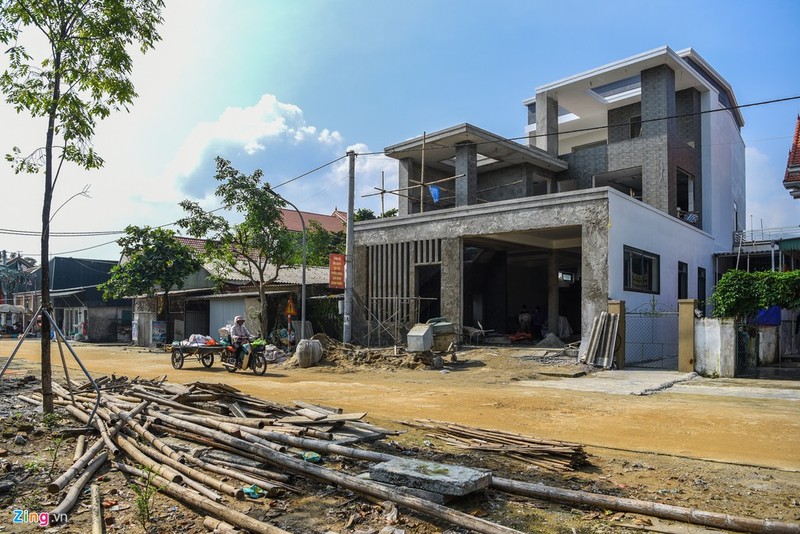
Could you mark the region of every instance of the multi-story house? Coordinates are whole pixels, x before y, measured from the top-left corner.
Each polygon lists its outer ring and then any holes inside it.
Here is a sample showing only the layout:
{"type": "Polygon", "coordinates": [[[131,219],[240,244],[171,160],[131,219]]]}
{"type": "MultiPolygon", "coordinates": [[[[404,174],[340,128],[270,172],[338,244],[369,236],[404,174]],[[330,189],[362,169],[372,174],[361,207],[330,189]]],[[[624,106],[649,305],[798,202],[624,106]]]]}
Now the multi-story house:
{"type": "Polygon", "coordinates": [[[586,342],[595,316],[607,309],[609,299],[625,301],[629,309],[658,305],[676,308],[678,299],[695,298],[705,307],[717,274],[714,253],[732,250],[734,232],[744,230],[745,198],[745,147],[739,130],[745,125],[730,84],[692,48],[676,52],[665,46],[541,86],[524,104],[527,120],[524,138],[512,141],[467,123],[386,147],[385,154],[399,161],[399,217],[355,224],[355,277],[354,336],[362,338],[388,330],[384,322],[394,320],[412,322],[442,315],[457,324],[513,334],[521,306],[540,307],[552,325],[566,323],[586,342]]]}

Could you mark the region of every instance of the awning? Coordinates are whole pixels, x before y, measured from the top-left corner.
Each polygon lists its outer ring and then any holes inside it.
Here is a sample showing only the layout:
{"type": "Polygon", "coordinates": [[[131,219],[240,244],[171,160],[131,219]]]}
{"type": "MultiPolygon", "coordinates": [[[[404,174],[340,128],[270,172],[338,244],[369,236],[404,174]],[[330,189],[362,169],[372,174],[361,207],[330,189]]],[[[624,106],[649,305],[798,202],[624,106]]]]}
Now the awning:
{"type": "Polygon", "coordinates": [[[785,239],[778,241],[778,246],[781,251],[800,251],[800,238],[793,238],[791,239],[785,239]]]}
{"type": "Polygon", "coordinates": [[[0,304],[0,313],[16,313],[25,314],[23,313],[31,314],[31,311],[22,306],[8,304],[0,304]]]}

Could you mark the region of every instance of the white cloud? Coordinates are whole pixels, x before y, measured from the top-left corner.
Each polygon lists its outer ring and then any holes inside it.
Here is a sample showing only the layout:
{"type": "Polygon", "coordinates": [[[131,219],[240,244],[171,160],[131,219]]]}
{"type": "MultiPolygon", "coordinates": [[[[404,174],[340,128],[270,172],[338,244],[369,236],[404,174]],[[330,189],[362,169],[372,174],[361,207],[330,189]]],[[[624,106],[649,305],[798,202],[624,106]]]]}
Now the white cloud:
{"type": "Polygon", "coordinates": [[[305,124],[302,110],[296,105],[279,102],[274,95],[264,94],[256,104],[246,108],[230,107],[222,112],[218,119],[212,122],[203,122],[196,125],[185,141],[167,170],[167,175],[178,176],[186,176],[199,167],[205,149],[218,142],[241,146],[249,156],[264,150],[267,140],[285,135],[299,142],[305,139],[305,136],[316,132],[316,128],[305,124]]]}

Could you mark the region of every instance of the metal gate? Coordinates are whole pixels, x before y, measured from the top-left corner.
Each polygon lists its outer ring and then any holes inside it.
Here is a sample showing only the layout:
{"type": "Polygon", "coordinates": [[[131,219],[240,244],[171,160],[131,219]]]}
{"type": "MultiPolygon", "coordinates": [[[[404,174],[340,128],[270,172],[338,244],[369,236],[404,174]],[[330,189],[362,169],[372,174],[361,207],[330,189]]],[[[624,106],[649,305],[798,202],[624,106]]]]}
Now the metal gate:
{"type": "Polygon", "coordinates": [[[758,329],[743,323],[736,324],[736,354],[734,376],[741,377],[751,375],[757,375],[758,361],[759,333],[758,329]]]}
{"type": "Polygon", "coordinates": [[[626,312],[625,317],[626,327],[625,344],[625,366],[637,368],[652,368],[672,370],[678,370],[678,311],[654,302],[626,312]]]}

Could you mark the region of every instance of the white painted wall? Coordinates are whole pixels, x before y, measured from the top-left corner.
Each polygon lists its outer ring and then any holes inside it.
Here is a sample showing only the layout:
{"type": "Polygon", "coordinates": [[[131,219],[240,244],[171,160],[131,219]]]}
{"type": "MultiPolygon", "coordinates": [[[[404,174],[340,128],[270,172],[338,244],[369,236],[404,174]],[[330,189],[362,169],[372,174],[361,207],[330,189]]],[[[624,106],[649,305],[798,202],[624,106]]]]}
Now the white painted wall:
{"type": "Polygon", "coordinates": [[[688,298],[697,298],[697,268],[706,268],[706,296],[710,298],[714,276],[713,253],[723,251],[711,235],[630,197],[609,188],[609,213],[610,217],[609,240],[609,298],[616,300],[625,300],[628,311],[650,303],[654,294],[628,291],[624,290],[623,252],[624,246],[630,246],[660,256],[660,293],[654,296],[658,303],[677,310],[678,292],[678,261],[688,264],[688,298]]]}
{"type": "Polygon", "coordinates": [[[734,319],[730,318],[704,318],[695,320],[695,360],[694,369],[698,374],[709,377],[734,377],[735,371],[736,335],[734,319]]]}
{"type": "MultiPolygon", "coordinates": [[[[703,209],[705,230],[713,235],[717,244],[728,250],[732,249],[733,231],[745,229],[746,202],[745,197],[745,145],[731,111],[715,111],[703,115],[701,120],[702,136],[703,209]],[[739,215],[738,228],[734,226],[733,202],[737,203],[739,215]]],[[[723,109],[714,90],[702,94],[701,107],[702,111],[723,109]]]]}

